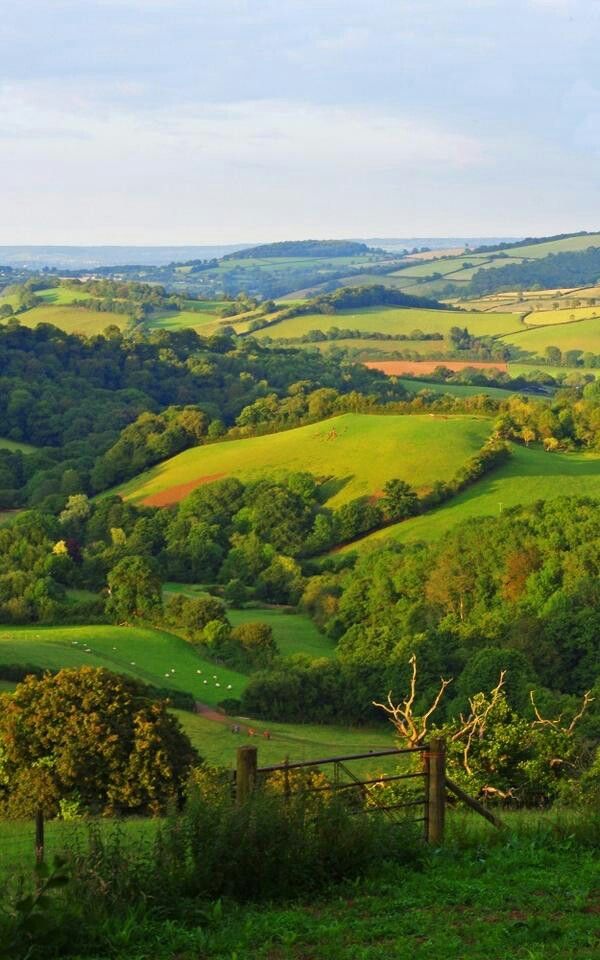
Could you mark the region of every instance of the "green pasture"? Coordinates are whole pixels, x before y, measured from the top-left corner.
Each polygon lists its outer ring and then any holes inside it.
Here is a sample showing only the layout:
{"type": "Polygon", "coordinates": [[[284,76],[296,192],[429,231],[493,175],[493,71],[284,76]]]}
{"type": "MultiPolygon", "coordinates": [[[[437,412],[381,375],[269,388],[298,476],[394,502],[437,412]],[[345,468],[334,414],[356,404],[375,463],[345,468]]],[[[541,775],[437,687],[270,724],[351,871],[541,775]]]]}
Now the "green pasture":
{"type": "Polygon", "coordinates": [[[67,305],[71,304],[76,300],[99,299],[93,298],[91,294],[80,287],[69,287],[61,285],[57,287],[52,287],[45,289],[35,291],[35,296],[43,300],[47,305],[67,305]]]}
{"type": "Polygon", "coordinates": [[[331,657],[335,656],[335,643],[328,637],[320,632],[312,621],[305,614],[290,612],[284,609],[262,607],[251,609],[229,609],[226,614],[234,627],[244,623],[261,622],[272,627],[274,638],[283,657],[301,653],[314,658],[331,657]]]}
{"type": "MultiPolygon", "coordinates": [[[[257,746],[259,765],[283,763],[287,757],[291,762],[317,759],[393,748],[396,744],[392,726],[383,724],[375,728],[352,728],[335,725],[273,723],[261,720],[257,721],[247,718],[226,718],[221,722],[203,716],[182,711],[174,711],[191,741],[202,757],[211,764],[233,768],[237,747],[247,744],[257,746]],[[240,734],[233,733],[230,726],[234,723],[240,723],[240,734]],[[270,735],[269,740],[262,735],[266,730],[270,735]],[[249,728],[255,731],[253,736],[248,735],[249,728]]],[[[390,771],[388,760],[376,758],[372,760],[367,759],[351,763],[354,773],[390,771]]]]}
{"type": "Polygon", "coordinates": [[[338,505],[357,497],[378,492],[388,479],[401,478],[418,488],[428,487],[437,480],[447,479],[482,445],[490,430],[490,420],[473,417],[423,415],[415,416],[345,414],[321,422],[270,435],[222,442],[189,449],[145,472],[114,490],[126,499],[163,505],[182,498],[195,487],[222,477],[235,476],[245,481],[267,475],[281,477],[290,472],[309,470],[321,480],[325,497],[331,504],[338,505]]]}
{"type": "MultiPolygon", "coordinates": [[[[584,236],[575,236],[542,243],[512,247],[506,251],[511,257],[523,257],[533,259],[540,259],[552,253],[582,251],[592,247],[600,247],[600,233],[584,236]]],[[[492,250],[488,256],[494,255],[492,250]]]]}
{"type": "Polygon", "coordinates": [[[184,310],[182,311],[164,311],[150,314],[146,322],[148,329],[157,329],[171,331],[182,329],[204,330],[207,326],[216,325],[222,319],[215,313],[197,310],[184,310]]]}
{"type": "MultiPolygon", "coordinates": [[[[268,624],[272,629],[281,654],[285,656],[302,653],[315,658],[334,656],[335,645],[332,640],[320,632],[310,618],[303,614],[294,612],[285,607],[266,606],[243,609],[227,609],[227,615],[233,626],[251,622],[260,622],[268,624]]],[[[168,582],[163,585],[163,593],[166,597],[177,594],[193,597],[206,591],[202,585],[168,582]]]]}
{"type": "Polygon", "coordinates": [[[404,354],[409,353],[419,357],[430,357],[440,353],[445,353],[447,345],[443,340],[405,340],[401,341],[365,339],[361,338],[343,338],[330,341],[325,341],[310,343],[294,343],[294,347],[302,349],[316,349],[325,354],[341,349],[351,351],[354,357],[361,360],[374,360],[383,357],[388,360],[388,355],[398,353],[404,354]]]}
{"type": "Polygon", "coordinates": [[[564,352],[571,349],[578,349],[595,353],[600,353],[600,316],[567,323],[556,323],[550,326],[527,329],[525,332],[501,336],[501,340],[533,355],[542,356],[547,346],[555,346],[564,352]]]}
{"type": "Polygon", "coordinates": [[[573,374],[578,374],[582,376],[590,375],[595,378],[600,374],[600,369],[596,368],[576,367],[578,368],[540,364],[536,366],[535,362],[527,363],[520,363],[511,361],[508,365],[509,369],[509,375],[514,377],[519,376],[528,376],[534,373],[544,374],[545,373],[558,378],[567,378],[573,374]]]}
{"type": "Polygon", "coordinates": [[[405,377],[400,377],[399,381],[406,389],[413,393],[417,393],[423,390],[442,395],[450,395],[458,397],[474,396],[484,394],[500,400],[506,399],[518,391],[490,386],[476,386],[457,384],[442,383],[405,377]]]}
{"type": "Polygon", "coordinates": [[[567,496],[600,498],[600,455],[588,454],[548,453],[538,446],[528,448],[513,444],[511,460],[440,507],[428,513],[372,534],[344,550],[361,550],[388,539],[404,542],[411,542],[436,540],[457,524],[468,519],[485,516],[498,516],[502,510],[521,504],[567,496]]]}
{"type": "Polygon", "coordinates": [[[471,264],[478,268],[488,264],[491,259],[491,254],[470,254],[466,252],[460,256],[446,258],[442,257],[425,261],[406,267],[400,268],[391,275],[399,277],[424,278],[437,274],[444,276],[466,269],[464,264],[471,264]]]}
{"type": "MultiPolygon", "coordinates": [[[[432,310],[379,306],[356,309],[340,310],[335,315],[309,314],[293,317],[268,326],[252,334],[259,339],[266,336],[277,338],[294,338],[303,336],[312,330],[327,331],[333,327],[354,329],[380,333],[410,335],[415,329],[427,333],[447,334],[452,327],[467,327],[472,334],[492,336],[509,333],[521,329],[523,325],[513,314],[483,313],[471,311],[432,310]]],[[[443,344],[437,341],[437,349],[443,348],[443,344]]],[[[406,346],[399,341],[398,350],[406,346]]]]}
{"type": "Polygon", "coordinates": [[[12,451],[12,452],[19,451],[25,454],[34,452],[37,448],[29,444],[15,441],[0,437],[0,449],[12,451]]]}
{"type": "Polygon", "coordinates": [[[90,336],[101,333],[108,325],[115,325],[122,330],[126,328],[130,318],[124,314],[98,311],[66,305],[55,305],[51,304],[47,306],[39,306],[18,314],[18,320],[22,325],[32,328],[41,323],[49,323],[69,333],[77,333],[90,336]]]}
{"type": "Polygon", "coordinates": [[[179,637],[164,631],[148,628],[105,625],[36,627],[3,626],[0,630],[0,664],[19,664],[51,669],[87,665],[106,668],[114,672],[126,674],[153,685],[189,693],[202,702],[213,705],[228,697],[239,697],[247,680],[245,676],[225,667],[217,666],[199,656],[191,645],[179,637]]]}
{"type": "Polygon", "coordinates": [[[524,317],[524,323],[527,325],[536,325],[560,324],[573,322],[600,316],[600,307],[588,305],[588,306],[572,308],[566,307],[550,310],[533,310],[524,317]]]}

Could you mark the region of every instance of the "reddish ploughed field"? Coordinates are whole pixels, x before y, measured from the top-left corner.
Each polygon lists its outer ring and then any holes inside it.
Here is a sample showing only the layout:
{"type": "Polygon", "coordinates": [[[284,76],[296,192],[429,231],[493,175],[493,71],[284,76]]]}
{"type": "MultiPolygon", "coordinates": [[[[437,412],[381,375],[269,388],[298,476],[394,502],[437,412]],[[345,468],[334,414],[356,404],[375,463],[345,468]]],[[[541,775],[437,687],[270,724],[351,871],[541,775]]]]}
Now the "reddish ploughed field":
{"type": "Polygon", "coordinates": [[[363,364],[368,368],[381,371],[389,375],[401,376],[405,374],[430,374],[438,367],[442,366],[455,372],[460,371],[468,367],[480,369],[495,370],[506,373],[508,372],[508,364],[504,362],[458,361],[443,360],[427,361],[391,360],[389,361],[367,361],[363,364]]]}
{"type": "Polygon", "coordinates": [[[195,489],[205,484],[213,482],[223,477],[224,473],[218,473],[197,478],[189,482],[173,486],[165,490],[152,494],[144,499],[143,504],[147,506],[155,506],[157,507],[170,506],[177,503],[185,497],[195,489]]]}

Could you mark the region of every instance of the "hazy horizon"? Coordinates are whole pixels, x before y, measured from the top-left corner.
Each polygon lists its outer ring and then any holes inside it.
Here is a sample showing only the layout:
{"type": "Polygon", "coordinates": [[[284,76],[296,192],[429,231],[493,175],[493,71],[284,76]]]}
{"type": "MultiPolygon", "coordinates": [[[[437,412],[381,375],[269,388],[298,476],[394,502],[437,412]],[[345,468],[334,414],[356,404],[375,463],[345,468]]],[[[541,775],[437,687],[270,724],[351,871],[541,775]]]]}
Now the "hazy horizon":
{"type": "Polygon", "coordinates": [[[375,0],[366,7],[355,0],[226,0],[5,0],[1,44],[0,131],[3,158],[1,243],[13,245],[164,245],[195,245],[205,235],[216,245],[305,237],[408,236],[527,236],[596,229],[600,221],[600,192],[596,170],[600,145],[600,86],[597,77],[594,27],[600,25],[600,4],[584,0],[375,0]]]}

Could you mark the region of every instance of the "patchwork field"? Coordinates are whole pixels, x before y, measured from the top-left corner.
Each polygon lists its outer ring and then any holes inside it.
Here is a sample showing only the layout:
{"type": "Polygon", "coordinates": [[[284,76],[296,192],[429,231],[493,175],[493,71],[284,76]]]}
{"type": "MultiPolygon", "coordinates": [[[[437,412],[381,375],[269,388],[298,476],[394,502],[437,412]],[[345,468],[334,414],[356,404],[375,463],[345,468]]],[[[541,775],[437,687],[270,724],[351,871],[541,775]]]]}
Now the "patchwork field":
{"type": "MultiPolygon", "coordinates": [[[[325,332],[333,327],[354,329],[369,332],[410,335],[414,331],[447,334],[452,327],[467,327],[472,334],[494,336],[523,329],[522,322],[512,314],[430,310],[381,306],[342,310],[333,315],[308,314],[290,318],[256,331],[253,335],[260,339],[266,337],[291,339],[303,336],[312,330],[320,330],[325,332]]],[[[403,349],[403,343],[398,343],[398,348],[403,349]]],[[[444,345],[438,342],[438,349],[444,345]]]]}
{"type": "Polygon", "coordinates": [[[542,356],[547,346],[557,346],[562,352],[573,349],[600,353],[600,317],[580,320],[575,322],[556,324],[549,326],[530,329],[523,333],[505,335],[501,338],[504,342],[509,343],[533,355],[542,356]]]}
{"type": "Polygon", "coordinates": [[[600,316],[600,307],[588,306],[573,308],[564,308],[552,310],[534,310],[524,317],[524,323],[531,326],[563,324],[582,320],[600,316]]]}
{"type": "Polygon", "coordinates": [[[129,500],[161,506],[176,502],[200,485],[228,476],[234,476],[247,480],[267,475],[279,478],[290,472],[309,470],[322,480],[324,497],[335,506],[359,496],[377,493],[388,479],[399,477],[422,489],[453,474],[461,464],[481,446],[490,431],[490,420],[471,417],[369,415],[345,414],[326,421],[267,436],[222,442],[190,449],[145,472],[114,491],[129,500]]]}
{"type": "Polygon", "coordinates": [[[78,333],[90,336],[100,333],[109,325],[115,325],[124,331],[129,322],[129,317],[124,314],[97,311],[66,305],[51,305],[45,306],[39,306],[19,314],[18,319],[22,325],[33,328],[41,323],[49,323],[69,333],[78,333]]]}
{"type": "Polygon", "coordinates": [[[488,516],[496,516],[503,510],[510,507],[563,496],[591,497],[600,498],[600,455],[546,453],[540,447],[530,448],[513,445],[511,461],[479,481],[444,505],[431,512],[372,534],[357,543],[354,548],[361,550],[389,538],[402,542],[410,542],[436,540],[457,524],[467,519],[488,516]]]}

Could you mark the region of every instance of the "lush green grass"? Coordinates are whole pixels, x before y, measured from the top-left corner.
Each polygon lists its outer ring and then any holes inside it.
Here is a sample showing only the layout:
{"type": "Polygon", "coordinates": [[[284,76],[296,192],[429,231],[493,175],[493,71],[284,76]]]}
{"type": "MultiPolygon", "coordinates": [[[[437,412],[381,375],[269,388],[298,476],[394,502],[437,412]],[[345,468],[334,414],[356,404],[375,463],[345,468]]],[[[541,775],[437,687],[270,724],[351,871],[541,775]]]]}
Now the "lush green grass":
{"type": "Polygon", "coordinates": [[[45,306],[38,306],[17,315],[18,319],[23,326],[34,327],[41,323],[49,323],[69,333],[81,333],[89,336],[100,333],[109,325],[115,325],[124,330],[129,322],[129,317],[124,314],[97,311],[66,305],[51,305],[45,306]]]}
{"type": "MultiPolygon", "coordinates": [[[[283,763],[287,756],[290,761],[310,760],[364,753],[393,748],[396,744],[391,726],[383,725],[377,728],[349,728],[336,725],[289,724],[240,718],[238,722],[228,718],[224,724],[201,715],[180,711],[175,711],[187,734],[202,757],[212,764],[229,768],[234,768],[237,747],[248,744],[258,747],[258,765],[283,763]],[[231,732],[231,724],[239,722],[241,728],[239,735],[231,732]],[[265,729],[270,733],[270,740],[263,736],[265,729]],[[247,732],[250,727],[256,733],[250,737],[247,732]]],[[[390,771],[388,758],[367,759],[351,762],[352,772],[359,773],[390,771]]]]}
{"type": "Polygon", "coordinates": [[[305,615],[272,608],[259,608],[239,610],[230,609],[227,614],[230,621],[235,626],[245,623],[260,621],[267,624],[271,627],[280,652],[284,656],[302,653],[315,658],[326,657],[333,657],[335,650],[335,645],[333,641],[318,630],[313,622],[305,615]]]}
{"type": "Polygon", "coordinates": [[[24,664],[53,669],[85,665],[96,666],[133,676],[149,684],[190,693],[200,701],[213,706],[226,697],[239,697],[247,681],[245,676],[227,668],[215,665],[200,657],[189,643],[167,632],[148,628],[96,625],[92,626],[24,627],[3,627],[0,631],[0,664],[24,664]]]}
{"type": "Polygon", "coordinates": [[[423,515],[372,534],[348,549],[363,549],[389,538],[404,542],[439,539],[445,532],[466,519],[488,515],[498,515],[501,510],[523,503],[530,503],[562,496],[587,496],[600,498],[600,455],[547,453],[538,447],[527,448],[513,444],[513,455],[508,463],[476,483],[442,506],[423,515]]]}
{"type": "Polygon", "coordinates": [[[299,344],[295,343],[294,347],[310,350],[316,349],[325,354],[342,349],[350,351],[353,356],[362,360],[377,359],[382,356],[386,357],[390,354],[400,353],[404,355],[407,353],[421,357],[429,357],[440,353],[444,354],[447,350],[447,346],[443,340],[410,340],[402,341],[350,338],[312,343],[299,344]]]}
{"type": "MultiPolygon", "coordinates": [[[[600,911],[597,843],[583,837],[583,816],[562,822],[554,813],[504,815],[506,830],[496,831],[485,821],[458,811],[448,811],[446,844],[440,849],[423,849],[420,856],[407,857],[405,863],[383,864],[371,875],[292,902],[237,905],[227,901],[214,906],[202,904],[200,914],[189,905],[173,918],[153,917],[142,908],[98,929],[93,949],[78,955],[78,960],[165,960],[201,958],[205,960],[413,960],[592,960],[598,954],[598,918],[600,911]]],[[[12,861],[16,867],[31,861],[31,825],[4,824],[0,836],[0,850],[9,857],[11,846],[21,858],[12,861]]],[[[48,849],[57,851],[78,841],[85,847],[86,825],[57,823],[48,825],[48,849]]],[[[120,827],[124,845],[151,841],[156,822],[131,820],[120,827]]],[[[110,821],[100,827],[103,833],[112,833],[110,821]]]]}
{"type": "Polygon", "coordinates": [[[29,444],[15,441],[0,437],[0,449],[12,451],[20,451],[25,454],[34,452],[37,448],[29,444]]]}
{"type": "MultiPolygon", "coordinates": [[[[408,378],[398,378],[400,383],[410,391],[415,393],[425,390],[438,394],[448,394],[459,397],[470,396],[485,394],[493,397],[497,399],[506,399],[515,391],[510,389],[506,389],[490,386],[475,386],[456,384],[446,384],[430,381],[419,380],[408,378]]],[[[443,364],[442,360],[439,364],[443,364]]]]}
{"type": "MultiPolygon", "coordinates": [[[[227,615],[233,626],[245,623],[258,621],[270,625],[281,654],[285,656],[302,653],[312,657],[330,657],[334,655],[335,645],[333,641],[319,631],[309,617],[303,614],[292,612],[288,607],[254,607],[246,609],[228,609],[227,615]]],[[[193,597],[204,592],[206,588],[201,585],[170,582],[163,585],[163,593],[167,596],[179,593],[193,597]]]]}
{"type": "Polygon", "coordinates": [[[186,310],[184,311],[167,311],[151,314],[147,322],[148,329],[162,329],[171,331],[181,329],[194,329],[205,331],[205,327],[218,324],[222,319],[216,314],[208,311],[192,310],[186,310]]]}
{"type": "Polygon", "coordinates": [[[367,415],[345,414],[322,422],[271,435],[207,445],[190,449],[140,475],[115,490],[126,499],[163,504],[179,499],[204,482],[227,476],[236,476],[246,480],[266,475],[282,476],[289,472],[310,470],[325,483],[324,492],[332,503],[339,504],[359,496],[372,494],[381,490],[386,480],[399,476],[419,489],[452,475],[464,461],[480,447],[490,430],[490,421],[472,417],[367,415]]]}
{"type": "MultiPolygon", "coordinates": [[[[483,313],[473,311],[463,312],[447,310],[430,310],[381,306],[339,311],[334,315],[308,314],[287,319],[259,330],[253,335],[260,338],[267,336],[275,338],[294,338],[302,336],[315,329],[326,331],[333,327],[355,329],[367,332],[410,335],[416,329],[428,333],[446,334],[453,326],[466,327],[475,335],[497,335],[519,330],[523,326],[515,314],[483,313]]],[[[399,342],[396,348],[401,350],[407,348],[403,342],[399,342]]],[[[443,343],[437,342],[437,349],[443,348],[443,343]]]]}
{"type": "Polygon", "coordinates": [[[541,364],[536,366],[534,362],[528,364],[508,362],[510,376],[517,376],[521,375],[526,376],[536,372],[545,373],[555,377],[568,377],[572,374],[589,375],[596,377],[600,374],[600,368],[590,368],[580,367],[574,368],[541,364]]]}
{"type": "Polygon", "coordinates": [[[596,247],[600,246],[600,233],[583,236],[568,237],[560,240],[550,241],[543,243],[519,246],[510,249],[506,251],[511,257],[518,256],[535,259],[541,258],[551,254],[569,251],[580,251],[588,249],[590,247],[596,247]]]}
{"type": "Polygon", "coordinates": [[[524,319],[525,325],[535,326],[568,323],[587,319],[600,316],[600,307],[592,306],[588,305],[583,307],[573,308],[564,307],[556,310],[532,310],[524,319]]]}
{"type": "Polygon", "coordinates": [[[46,304],[53,305],[67,305],[71,304],[76,300],[84,300],[91,299],[93,295],[81,288],[72,288],[63,285],[35,291],[35,296],[45,301],[46,304]]]}
{"type": "Polygon", "coordinates": [[[503,336],[502,340],[523,350],[539,356],[543,355],[547,346],[556,346],[562,351],[573,349],[578,349],[595,353],[600,353],[600,316],[569,323],[555,323],[550,326],[529,329],[525,332],[503,336]]]}

